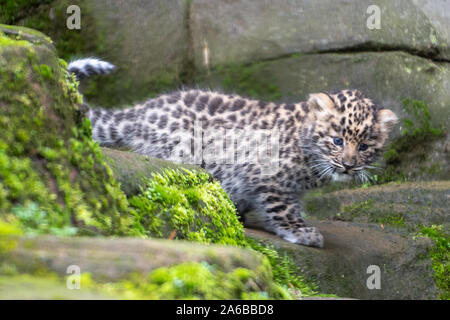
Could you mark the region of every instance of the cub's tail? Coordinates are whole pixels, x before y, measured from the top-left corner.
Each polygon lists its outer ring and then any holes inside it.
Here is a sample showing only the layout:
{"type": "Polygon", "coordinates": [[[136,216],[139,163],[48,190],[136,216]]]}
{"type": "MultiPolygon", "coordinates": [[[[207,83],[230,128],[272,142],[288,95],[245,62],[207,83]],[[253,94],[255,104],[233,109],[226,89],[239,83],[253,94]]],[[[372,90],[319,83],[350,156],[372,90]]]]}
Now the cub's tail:
{"type": "Polygon", "coordinates": [[[81,59],[75,60],[68,64],[68,71],[74,73],[78,81],[88,77],[93,76],[91,75],[101,74],[105,75],[111,73],[116,67],[112,64],[108,62],[95,58],[85,58],[81,59]]]}

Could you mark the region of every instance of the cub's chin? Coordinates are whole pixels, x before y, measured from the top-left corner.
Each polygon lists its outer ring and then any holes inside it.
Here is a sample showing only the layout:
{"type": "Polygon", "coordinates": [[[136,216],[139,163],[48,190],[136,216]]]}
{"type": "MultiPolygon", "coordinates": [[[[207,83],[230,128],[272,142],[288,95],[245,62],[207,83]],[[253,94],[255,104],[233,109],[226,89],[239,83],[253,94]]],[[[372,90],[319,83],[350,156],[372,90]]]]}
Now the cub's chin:
{"type": "Polygon", "coordinates": [[[336,172],[332,174],[331,180],[335,182],[348,182],[354,179],[354,178],[352,175],[344,173],[340,173],[336,172]]]}

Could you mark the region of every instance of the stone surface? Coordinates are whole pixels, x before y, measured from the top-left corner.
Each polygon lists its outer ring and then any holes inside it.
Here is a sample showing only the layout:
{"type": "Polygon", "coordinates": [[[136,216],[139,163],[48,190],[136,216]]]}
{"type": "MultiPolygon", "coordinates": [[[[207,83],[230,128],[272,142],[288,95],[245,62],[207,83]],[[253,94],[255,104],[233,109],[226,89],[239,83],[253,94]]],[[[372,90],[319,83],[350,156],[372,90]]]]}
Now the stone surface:
{"type": "Polygon", "coordinates": [[[293,257],[302,274],[308,279],[316,279],[321,292],[338,294],[338,296],[362,299],[436,299],[439,293],[434,282],[434,273],[429,255],[434,245],[432,240],[417,236],[423,226],[442,225],[443,234],[450,235],[450,210],[448,206],[450,195],[450,181],[394,183],[366,188],[343,189],[336,186],[321,189],[311,190],[303,198],[308,223],[318,228],[325,238],[325,245],[323,249],[311,248],[289,243],[262,231],[246,229],[246,234],[257,239],[264,239],[283,252],[293,257]],[[371,265],[379,266],[381,273],[381,289],[368,289],[366,283],[369,276],[366,269],[371,265]]]}
{"type": "Polygon", "coordinates": [[[379,230],[375,230],[371,225],[360,224],[337,221],[310,221],[311,225],[319,228],[325,239],[325,245],[323,249],[307,247],[289,243],[265,232],[254,230],[247,230],[246,235],[263,240],[275,246],[279,252],[284,252],[293,258],[301,273],[307,279],[312,279],[316,281],[322,293],[333,293],[343,297],[363,299],[434,299],[438,296],[434,282],[431,261],[425,258],[433,244],[429,239],[421,238],[415,240],[379,230]],[[366,269],[373,264],[380,268],[381,289],[368,289],[367,280],[372,273],[368,274],[366,269]]]}
{"type": "Polygon", "coordinates": [[[179,164],[161,159],[144,156],[135,153],[107,148],[102,148],[102,152],[107,158],[108,163],[113,171],[115,177],[121,184],[121,188],[127,196],[135,195],[140,192],[140,188],[145,183],[147,179],[151,178],[153,173],[161,173],[165,169],[186,169],[190,170],[203,171],[202,168],[186,164],[179,164]]]}
{"type": "MultiPolygon", "coordinates": [[[[401,117],[406,115],[401,107],[401,101],[406,98],[421,99],[428,103],[431,110],[433,124],[450,125],[449,113],[450,95],[450,64],[444,63],[438,63],[406,53],[397,51],[395,52],[381,52],[339,53],[296,55],[262,63],[248,71],[244,66],[241,70],[250,73],[249,77],[260,79],[259,81],[273,84],[279,88],[283,101],[289,102],[302,101],[306,99],[308,94],[316,92],[340,90],[344,88],[358,88],[385,108],[391,108],[401,117]]],[[[238,70],[223,69],[211,74],[207,79],[207,84],[213,87],[223,87],[224,80],[230,78],[236,82],[245,81],[239,77],[238,70]]]]}
{"type": "Polygon", "coordinates": [[[337,1],[285,0],[276,1],[266,0],[255,1],[237,0],[224,1],[220,0],[193,0],[191,9],[190,20],[196,64],[199,68],[204,66],[204,52],[206,47],[209,52],[209,66],[216,66],[225,64],[246,63],[266,59],[272,59],[295,53],[303,53],[360,49],[379,50],[396,48],[412,51],[442,59],[450,59],[450,45],[449,41],[450,19],[448,19],[449,3],[445,1],[399,1],[373,0],[355,1],[341,0],[337,1]],[[380,8],[381,28],[372,30],[367,27],[367,21],[372,14],[366,11],[370,5],[376,5],[380,8]]]}
{"type": "Polygon", "coordinates": [[[203,245],[183,241],[127,238],[94,238],[38,236],[15,236],[0,234],[0,299],[165,299],[246,299],[267,297],[276,299],[291,298],[287,291],[274,283],[270,264],[266,257],[259,253],[233,246],[203,245]],[[75,284],[78,278],[80,287],[76,290],[68,290],[67,284],[75,284]]]}
{"type": "Polygon", "coordinates": [[[83,83],[82,91],[91,103],[117,107],[144,99],[150,95],[173,86],[178,82],[188,48],[187,33],[185,19],[187,2],[183,0],[126,0],[113,1],[103,0],[84,0],[74,1],[65,0],[61,1],[47,1],[39,5],[22,9],[27,14],[18,14],[19,20],[5,22],[23,25],[44,32],[54,40],[60,56],[65,59],[70,60],[80,56],[86,57],[92,55],[109,61],[117,66],[117,72],[107,77],[97,77],[83,83]],[[70,5],[78,5],[81,13],[81,25],[79,30],[71,30],[66,27],[66,20],[70,15],[65,12],[70,5]]]}
{"type": "Polygon", "coordinates": [[[26,275],[20,276],[0,276],[0,300],[117,300],[123,298],[122,297],[100,292],[96,290],[84,288],[81,290],[68,290],[66,284],[62,281],[58,281],[52,278],[48,279],[35,277],[31,277],[26,275]]]}
{"type": "Polygon", "coordinates": [[[204,245],[181,241],[169,240],[126,238],[117,239],[107,238],[96,238],[80,237],[64,238],[48,236],[39,236],[41,237],[0,238],[2,242],[15,240],[16,244],[14,249],[0,254],[0,264],[4,262],[15,266],[20,273],[34,273],[40,269],[44,269],[55,273],[61,276],[67,276],[67,267],[74,264],[79,266],[82,272],[87,272],[91,274],[94,280],[103,281],[116,281],[127,277],[132,273],[141,273],[145,274],[157,268],[173,266],[185,262],[199,262],[204,261],[216,266],[220,270],[226,272],[242,267],[261,273],[261,281],[267,281],[263,278],[269,275],[263,272],[270,272],[270,267],[266,270],[267,266],[266,262],[261,254],[235,247],[214,245],[204,245]]]}
{"type": "Polygon", "coordinates": [[[445,181],[394,183],[362,189],[347,189],[328,192],[320,189],[308,192],[303,199],[307,214],[314,219],[327,220],[338,220],[365,223],[376,223],[375,229],[380,230],[394,228],[400,228],[399,233],[403,230],[406,232],[417,231],[420,226],[433,224],[444,225],[446,230],[450,234],[450,210],[448,206],[450,199],[450,180],[445,181]]]}

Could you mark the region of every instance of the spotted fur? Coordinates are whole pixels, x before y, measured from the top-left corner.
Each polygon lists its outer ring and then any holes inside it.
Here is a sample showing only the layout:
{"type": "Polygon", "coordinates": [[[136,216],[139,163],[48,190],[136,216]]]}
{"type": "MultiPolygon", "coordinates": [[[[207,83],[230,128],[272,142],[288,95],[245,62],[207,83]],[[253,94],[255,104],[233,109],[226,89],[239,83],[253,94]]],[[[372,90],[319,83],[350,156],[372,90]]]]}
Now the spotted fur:
{"type": "MultiPolygon", "coordinates": [[[[320,186],[330,180],[345,180],[354,178],[363,181],[367,179],[366,169],[375,161],[382,151],[390,131],[398,119],[392,111],[379,107],[357,90],[345,90],[333,93],[310,94],[308,101],[296,103],[271,103],[215,92],[196,90],[187,90],[166,94],[124,110],[89,109],[87,114],[92,123],[94,139],[107,146],[127,145],[140,154],[177,161],[200,164],[219,180],[244,218],[245,225],[261,227],[291,242],[305,245],[323,247],[324,238],[316,228],[307,226],[302,216],[303,208],[299,197],[304,190],[320,186]],[[206,150],[216,138],[224,135],[223,130],[230,136],[261,130],[277,131],[279,144],[277,168],[269,174],[263,172],[261,164],[242,161],[221,162],[216,159],[196,159],[192,142],[196,139],[195,125],[196,121],[201,123],[205,130],[200,138],[202,151],[206,150]],[[336,137],[344,140],[340,147],[333,142],[336,137]],[[361,152],[359,146],[364,143],[369,147],[361,152]]],[[[238,145],[237,152],[246,153],[238,145]]]]}

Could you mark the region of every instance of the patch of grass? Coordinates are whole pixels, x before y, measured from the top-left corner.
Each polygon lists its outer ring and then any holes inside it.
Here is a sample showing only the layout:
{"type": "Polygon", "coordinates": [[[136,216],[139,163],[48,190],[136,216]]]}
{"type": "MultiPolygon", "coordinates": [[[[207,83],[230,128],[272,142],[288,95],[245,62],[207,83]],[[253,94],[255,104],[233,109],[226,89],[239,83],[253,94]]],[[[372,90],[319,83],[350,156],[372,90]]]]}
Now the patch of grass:
{"type": "Polygon", "coordinates": [[[363,218],[367,219],[367,222],[372,223],[384,224],[389,225],[395,227],[405,227],[405,222],[403,214],[398,213],[391,211],[393,209],[385,209],[387,208],[380,209],[374,206],[375,202],[372,198],[364,201],[351,204],[343,207],[342,212],[336,214],[336,219],[340,220],[349,221],[353,221],[357,218],[363,218]]]}
{"type": "Polygon", "coordinates": [[[12,208],[11,210],[13,214],[18,220],[20,227],[27,235],[50,234],[61,236],[71,236],[77,234],[77,228],[71,226],[64,223],[61,219],[57,219],[41,209],[36,203],[27,203],[26,206],[19,205],[12,208]]]}
{"type": "Polygon", "coordinates": [[[0,13],[0,23],[10,24],[14,24],[19,19],[25,15],[29,9],[42,3],[48,3],[52,0],[2,0],[1,8],[0,13]]]}
{"type": "Polygon", "coordinates": [[[394,213],[393,214],[389,214],[385,216],[377,218],[375,222],[379,223],[393,226],[398,227],[405,227],[405,222],[404,217],[402,214],[394,213]]]}
{"type": "Polygon", "coordinates": [[[235,65],[217,68],[217,72],[223,75],[222,85],[225,90],[246,96],[267,101],[278,101],[282,96],[281,89],[270,81],[261,77],[260,72],[265,68],[266,62],[257,62],[249,65],[235,65]]]}
{"type": "Polygon", "coordinates": [[[128,279],[120,281],[116,283],[100,284],[94,282],[90,279],[89,274],[84,274],[84,279],[81,281],[89,288],[98,288],[114,295],[119,295],[128,299],[180,299],[191,300],[206,299],[210,300],[221,299],[241,299],[245,300],[262,299],[291,299],[289,293],[282,288],[276,285],[271,285],[267,286],[267,283],[262,283],[254,271],[244,268],[237,268],[229,272],[224,272],[205,262],[187,262],[181,264],[169,267],[162,267],[154,270],[147,275],[135,274],[128,279]]]}
{"type": "Polygon", "coordinates": [[[420,230],[419,235],[427,237],[433,240],[435,244],[430,253],[430,257],[432,261],[432,266],[435,273],[434,276],[435,283],[439,290],[439,298],[445,300],[450,300],[450,237],[442,231],[442,226],[433,225],[429,227],[424,227],[420,230]]]}
{"type": "Polygon", "coordinates": [[[300,275],[299,269],[288,255],[277,252],[273,245],[267,244],[247,237],[247,244],[249,248],[261,253],[267,257],[272,268],[274,280],[277,284],[281,285],[287,289],[291,289],[295,295],[300,297],[317,296],[318,294],[318,288],[316,284],[306,280],[300,275]]]}
{"type": "Polygon", "coordinates": [[[172,266],[158,268],[147,274],[135,273],[129,275],[116,281],[100,282],[93,279],[90,273],[82,273],[79,280],[80,290],[67,290],[67,284],[70,280],[70,276],[63,278],[54,273],[44,271],[28,274],[18,274],[13,265],[0,265],[0,286],[7,289],[0,293],[0,299],[4,299],[9,297],[31,299],[41,298],[46,299],[137,299],[168,300],[177,299],[190,300],[209,299],[213,300],[234,299],[244,300],[291,299],[290,294],[283,288],[274,284],[270,280],[261,278],[255,271],[244,268],[236,268],[227,272],[205,262],[188,262],[172,266]]]}
{"type": "MultiPolygon", "coordinates": [[[[431,124],[431,113],[426,103],[419,100],[404,99],[403,104],[403,108],[409,117],[402,119],[402,131],[400,136],[392,141],[385,152],[384,157],[386,164],[386,168],[383,173],[379,178],[377,182],[382,184],[392,181],[403,181],[408,179],[407,175],[403,170],[404,165],[414,161],[414,163],[423,162],[427,161],[427,156],[431,142],[444,136],[444,132],[443,128],[435,127],[431,124]]],[[[436,164],[429,170],[436,171],[436,164]]]]}

